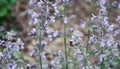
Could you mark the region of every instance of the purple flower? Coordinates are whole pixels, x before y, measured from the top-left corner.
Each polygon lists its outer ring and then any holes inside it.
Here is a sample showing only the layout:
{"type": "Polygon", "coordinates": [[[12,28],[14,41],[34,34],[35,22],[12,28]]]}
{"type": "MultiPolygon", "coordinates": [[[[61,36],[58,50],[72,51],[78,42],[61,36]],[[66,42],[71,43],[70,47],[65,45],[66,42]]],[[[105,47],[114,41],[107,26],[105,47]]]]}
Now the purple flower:
{"type": "Polygon", "coordinates": [[[50,41],[54,40],[53,39],[52,35],[48,35],[49,42],[50,41]]]}
{"type": "Polygon", "coordinates": [[[6,44],[6,46],[7,48],[11,48],[12,46],[12,42],[8,41],[6,44]]]}
{"type": "Polygon", "coordinates": [[[85,28],[86,26],[86,22],[82,20],[80,20],[80,24],[82,28],[85,28]]]}
{"type": "Polygon", "coordinates": [[[28,34],[29,35],[35,35],[37,31],[34,27],[28,34]]]}
{"type": "Polygon", "coordinates": [[[115,24],[114,26],[113,24],[109,26],[107,31],[110,32],[112,32],[114,30],[115,24]]]}
{"type": "Polygon", "coordinates": [[[60,33],[56,30],[57,31],[53,32],[53,37],[57,37],[59,34],[60,33]]]}
{"type": "Polygon", "coordinates": [[[55,23],[55,16],[52,16],[50,21],[54,23],[55,23]]]}
{"type": "Polygon", "coordinates": [[[105,41],[103,40],[100,41],[100,46],[103,47],[105,46],[105,41]]]}
{"type": "Polygon", "coordinates": [[[0,52],[0,58],[4,56],[2,52],[0,52]]]}
{"type": "Polygon", "coordinates": [[[77,56],[77,55],[82,53],[81,52],[78,48],[76,51],[75,49],[74,55],[77,56]]]}
{"type": "Polygon", "coordinates": [[[120,16],[117,16],[116,22],[117,20],[120,25],[120,16]]]}
{"type": "Polygon", "coordinates": [[[63,23],[66,24],[68,23],[68,18],[66,17],[64,17],[64,19],[63,23]]]}
{"type": "Polygon", "coordinates": [[[29,52],[29,55],[32,57],[36,51],[37,50],[31,50],[33,51],[29,52]]]}
{"type": "Polygon", "coordinates": [[[19,50],[20,49],[18,44],[14,43],[13,48],[13,49],[15,52],[19,50]]]}
{"type": "Polygon", "coordinates": [[[46,33],[49,34],[51,33],[50,27],[46,27],[46,33]]]}
{"type": "Polygon", "coordinates": [[[16,62],[11,63],[7,64],[6,69],[16,69],[17,65],[16,62]]]}
{"type": "Polygon", "coordinates": [[[4,44],[5,41],[1,40],[0,41],[0,46],[4,44]]]}
{"type": "Polygon", "coordinates": [[[103,25],[105,26],[109,26],[108,22],[109,23],[108,21],[108,17],[106,15],[103,19],[103,25]]]}
{"type": "Polygon", "coordinates": [[[120,29],[116,30],[115,29],[114,36],[118,36],[116,35],[120,34],[120,29]]]}
{"type": "Polygon", "coordinates": [[[106,0],[99,0],[100,6],[102,6],[106,4],[106,0]]]}
{"type": "Polygon", "coordinates": [[[102,59],[106,56],[102,54],[99,56],[99,60],[100,62],[104,60],[102,59]]]}
{"type": "Polygon", "coordinates": [[[10,52],[9,53],[8,51],[7,56],[10,60],[12,56],[12,53],[10,52]]]}

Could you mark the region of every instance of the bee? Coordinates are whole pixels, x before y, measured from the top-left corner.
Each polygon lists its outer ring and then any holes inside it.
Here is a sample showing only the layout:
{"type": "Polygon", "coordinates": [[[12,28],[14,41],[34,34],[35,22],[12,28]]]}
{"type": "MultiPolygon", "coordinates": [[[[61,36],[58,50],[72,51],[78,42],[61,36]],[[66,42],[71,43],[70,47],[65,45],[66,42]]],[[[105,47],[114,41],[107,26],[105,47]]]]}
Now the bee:
{"type": "Polygon", "coordinates": [[[37,65],[35,64],[31,66],[30,67],[28,64],[27,69],[37,69],[37,65]]]}
{"type": "Polygon", "coordinates": [[[77,44],[73,44],[73,41],[69,41],[69,43],[71,47],[79,45],[76,43],[77,44]]]}

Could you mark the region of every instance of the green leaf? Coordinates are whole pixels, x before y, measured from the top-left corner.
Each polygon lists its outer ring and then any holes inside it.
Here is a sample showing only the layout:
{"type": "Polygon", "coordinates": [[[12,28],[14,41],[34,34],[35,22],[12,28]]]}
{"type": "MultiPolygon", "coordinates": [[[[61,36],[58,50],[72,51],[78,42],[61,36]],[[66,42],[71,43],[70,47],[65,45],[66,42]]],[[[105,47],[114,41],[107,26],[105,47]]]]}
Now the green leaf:
{"type": "Polygon", "coordinates": [[[7,1],[8,0],[0,0],[0,5],[3,4],[8,4],[7,1]]]}
{"type": "Polygon", "coordinates": [[[120,57],[114,57],[113,60],[113,64],[116,65],[116,64],[120,65],[120,57]]]}
{"type": "Polygon", "coordinates": [[[0,17],[2,17],[6,15],[7,13],[7,12],[6,8],[1,8],[0,13],[0,17]]]}
{"type": "Polygon", "coordinates": [[[91,55],[95,55],[96,51],[95,53],[94,50],[92,50],[88,53],[91,55]]]}
{"type": "Polygon", "coordinates": [[[23,59],[23,54],[22,56],[21,52],[18,51],[18,52],[13,53],[13,57],[17,59],[23,59]]]}
{"type": "Polygon", "coordinates": [[[59,7],[58,5],[58,10],[63,12],[65,9],[64,5],[60,5],[59,7]]]}
{"type": "Polygon", "coordinates": [[[8,11],[7,12],[6,17],[8,16],[12,16],[12,12],[10,8],[6,10],[8,11]]]}
{"type": "Polygon", "coordinates": [[[4,18],[2,17],[0,17],[0,26],[3,26],[4,20],[4,18]]]}
{"type": "Polygon", "coordinates": [[[93,27],[91,26],[89,26],[88,29],[91,33],[93,31],[93,27]]]}
{"type": "Polygon", "coordinates": [[[5,9],[6,8],[9,6],[9,2],[8,4],[7,0],[0,0],[0,9],[3,8],[5,9]]]}
{"type": "Polygon", "coordinates": [[[17,62],[19,64],[21,64],[25,66],[28,65],[22,60],[18,59],[17,62]]]}
{"type": "Polygon", "coordinates": [[[8,0],[8,1],[10,5],[14,4],[16,0],[8,0]]]}

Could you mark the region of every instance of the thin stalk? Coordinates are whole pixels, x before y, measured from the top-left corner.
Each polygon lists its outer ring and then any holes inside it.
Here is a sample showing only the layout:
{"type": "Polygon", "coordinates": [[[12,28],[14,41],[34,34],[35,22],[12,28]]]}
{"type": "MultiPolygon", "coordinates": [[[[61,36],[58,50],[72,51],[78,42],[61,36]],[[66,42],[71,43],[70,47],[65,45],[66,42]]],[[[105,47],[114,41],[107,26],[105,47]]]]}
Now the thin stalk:
{"type": "MultiPolygon", "coordinates": [[[[90,27],[91,29],[91,19],[93,11],[94,6],[94,2],[92,1],[91,5],[92,4],[91,8],[92,7],[90,11],[90,16],[89,23],[88,28],[89,26],[88,31],[88,37],[87,35],[88,38],[86,48],[86,52],[85,61],[85,65],[88,66],[87,59],[88,61],[87,57],[88,49],[88,42],[90,38],[91,32],[90,27]]],[[[87,69],[86,66],[85,69],[87,69]]]]}
{"type": "Polygon", "coordinates": [[[64,24],[64,34],[65,38],[64,36],[64,41],[65,53],[66,65],[66,69],[68,69],[68,65],[67,60],[68,59],[67,52],[66,39],[66,24],[64,24]]]}
{"type": "Polygon", "coordinates": [[[43,69],[42,65],[42,61],[41,54],[42,50],[41,43],[42,37],[41,33],[42,35],[41,30],[41,24],[42,26],[41,22],[42,23],[41,21],[39,24],[40,29],[39,30],[41,31],[37,31],[39,32],[39,37],[38,35],[39,40],[39,44],[40,43],[38,47],[40,55],[39,60],[40,68],[43,69]]]}
{"type": "MultiPolygon", "coordinates": [[[[92,7],[89,13],[90,13],[89,25],[87,26],[90,27],[91,27],[92,23],[91,25],[91,19],[93,11],[94,6],[94,2],[92,2],[92,6],[90,7],[92,7]]],[[[88,38],[86,48],[86,52],[88,52],[88,42],[90,38],[91,32],[92,31],[88,28],[88,37],[87,35],[88,38]]]]}
{"type": "MultiPolygon", "coordinates": [[[[66,42],[67,44],[66,39],[66,30],[67,24],[64,23],[64,41],[65,53],[65,57],[66,65],[66,69],[68,69],[68,65],[67,61],[68,57],[67,52],[67,46],[66,42]]],[[[65,6],[64,15],[67,16],[66,13],[67,7],[65,3],[64,8],[65,6]]]]}
{"type": "MultiPolygon", "coordinates": [[[[101,69],[104,69],[104,58],[102,58],[101,67],[101,69]]],[[[102,51],[101,51],[103,55],[104,50],[104,47],[102,47],[102,51]]]]}
{"type": "MultiPolygon", "coordinates": [[[[104,56],[102,59],[101,65],[101,69],[104,69],[104,56]]],[[[102,30],[101,32],[101,38],[102,40],[104,38],[104,34],[103,36],[104,32],[102,30]]],[[[106,47],[101,47],[101,54],[105,53],[104,52],[104,48],[106,47]]]]}

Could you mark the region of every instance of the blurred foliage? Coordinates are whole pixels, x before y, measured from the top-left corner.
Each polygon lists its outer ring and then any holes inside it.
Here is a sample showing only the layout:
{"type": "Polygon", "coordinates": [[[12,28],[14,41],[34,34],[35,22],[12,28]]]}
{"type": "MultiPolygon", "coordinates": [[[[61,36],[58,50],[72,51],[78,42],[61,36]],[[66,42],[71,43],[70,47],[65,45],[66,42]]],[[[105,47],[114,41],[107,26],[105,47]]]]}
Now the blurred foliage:
{"type": "Polygon", "coordinates": [[[3,25],[5,18],[12,15],[11,8],[10,8],[15,2],[15,0],[0,0],[0,26],[3,25]]]}
{"type": "Polygon", "coordinates": [[[13,57],[16,59],[23,59],[23,56],[21,52],[18,51],[13,53],[13,57]]]}

